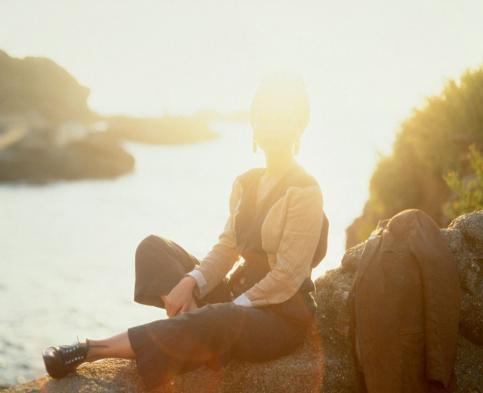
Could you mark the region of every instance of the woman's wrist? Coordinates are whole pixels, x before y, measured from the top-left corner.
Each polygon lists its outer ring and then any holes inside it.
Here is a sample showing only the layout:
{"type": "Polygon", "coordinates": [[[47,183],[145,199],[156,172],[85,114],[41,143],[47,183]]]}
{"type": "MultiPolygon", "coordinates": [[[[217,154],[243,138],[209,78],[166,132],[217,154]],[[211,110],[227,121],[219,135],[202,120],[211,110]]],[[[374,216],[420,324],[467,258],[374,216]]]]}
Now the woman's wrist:
{"type": "Polygon", "coordinates": [[[193,276],[189,275],[186,276],[184,276],[181,281],[185,281],[190,284],[186,284],[189,285],[193,288],[197,285],[197,281],[196,280],[193,276]]]}

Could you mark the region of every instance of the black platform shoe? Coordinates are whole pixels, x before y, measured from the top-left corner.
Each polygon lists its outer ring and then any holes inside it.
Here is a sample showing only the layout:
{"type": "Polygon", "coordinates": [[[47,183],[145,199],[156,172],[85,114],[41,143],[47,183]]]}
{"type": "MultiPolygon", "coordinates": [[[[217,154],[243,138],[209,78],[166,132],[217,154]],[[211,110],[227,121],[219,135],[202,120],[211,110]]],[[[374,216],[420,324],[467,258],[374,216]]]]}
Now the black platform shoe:
{"type": "Polygon", "coordinates": [[[85,343],[81,343],[77,337],[77,343],[67,345],[53,346],[45,348],[42,352],[42,355],[46,370],[52,378],[61,378],[73,371],[82,363],[85,361],[89,348],[89,342],[87,338],[85,343]]]}

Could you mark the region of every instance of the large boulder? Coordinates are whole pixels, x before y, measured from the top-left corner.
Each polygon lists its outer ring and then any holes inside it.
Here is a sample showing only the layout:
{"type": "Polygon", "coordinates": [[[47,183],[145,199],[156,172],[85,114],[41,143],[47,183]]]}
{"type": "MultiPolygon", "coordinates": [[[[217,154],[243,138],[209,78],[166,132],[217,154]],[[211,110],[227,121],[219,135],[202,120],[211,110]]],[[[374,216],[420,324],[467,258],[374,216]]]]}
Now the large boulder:
{"type": "MultiPolygon", "coordinates": [[[[225,367],[217,371],[204,367],[175,377],[170,384],[157,388],[153,392],[231,392],[292,392],[296,393],[313,392],[341,393],[361,391],[361,381],[356,372],[350,334],[351,315],[347,301],[357,267],[357,262],[364,243],[360,243],[346,251],[340,267],[329,271],[316,280],[318,309],[316,323],[312,328],[305,343],[290,355],[262,363],[255,363],[233,360],[225,367]]],[[[442,232],[456,258],[462,291],[460,332],[456,368],[459,392],[480,392],[483,386],[483,270],[483,210],[458,217],[442,232]]],[[[33,381],[12,387],[5,392],[144,392],[142,383],[137,373],[134,360],[107,359],[81,365],[76,372],[60,380],[54,380],[46,376],[33,381]]]]}

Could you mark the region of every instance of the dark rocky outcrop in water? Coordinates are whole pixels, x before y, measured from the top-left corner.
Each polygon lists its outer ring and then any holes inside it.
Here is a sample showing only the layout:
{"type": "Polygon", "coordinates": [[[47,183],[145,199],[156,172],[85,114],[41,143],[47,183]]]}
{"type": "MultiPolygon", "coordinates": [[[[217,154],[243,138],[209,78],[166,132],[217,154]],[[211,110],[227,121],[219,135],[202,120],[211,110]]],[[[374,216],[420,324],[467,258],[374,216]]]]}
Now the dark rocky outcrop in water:
{"type": "MultiPolygon", "coordinates": [[[[316,323],[303,346],[290,355],[262,363],[253,363],[234,360],[219,371],[214,371],[206,367],[175,377],[171,384],[159,387],[155,392],[234,392],[276,392],[297,393],[312,392],[345,393],[360,391],[360,383],[356,377],[352,348],[350,344],[349,328],[351,321],[347,300],[357,266],[357,257],[362,252],[363,242],[346,251],[340,268],[331,270],[316,280],[318,310],[316,323]]],[[[481,392],[483,383],[483,210],[456,218],[449,227],[442,230],[457,261],[462,292],[461,305],[461,317],[456,370],[458,382],[458,392],[481,392]]],[[[12,387],[5,392],[47,392],[56,393],[79,392],[144,392],[142,383],[136,371],[135,362],[130,360],[108,359],[81,365],[76,372],[60,380],[54,380],[46,376],[30,382],[12,387]]]]}
{"type": "Polygon", "coordinates": [[[59,180],[72,180],[90,178],[114,178],[133,171],[135,166],[135,158],[123,148],[121,142],[117,139],[101,133],[87,136],[63,146],[53,145],[47,145],[41,148],[19,148],[15,147],[0,153],[0,181],[5,182],[43,184],[59,180]]]}

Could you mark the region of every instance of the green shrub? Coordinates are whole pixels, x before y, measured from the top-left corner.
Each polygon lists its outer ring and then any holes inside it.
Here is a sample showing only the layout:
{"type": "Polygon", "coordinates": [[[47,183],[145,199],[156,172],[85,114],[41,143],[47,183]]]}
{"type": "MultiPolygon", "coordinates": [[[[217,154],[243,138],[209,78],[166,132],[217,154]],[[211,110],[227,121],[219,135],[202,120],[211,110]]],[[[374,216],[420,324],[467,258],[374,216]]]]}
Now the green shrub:
{"type": "Polygon", "coordinates": [[[463,182],[459,176],[448,174],[449,171],[465,174],[469,173],[467,154],[469,144],[475,144],[473,151],[483,148],[483,65],[473,69],[466,70],[458,80],[447,80],[441,92],[436,95],[427,97],[423,105],[413,108],[412,114],[402,122],[396,134],[392,153],[380,156],[369,185],[369,198],[364,207],[363,212],[347,229],[346,248],[366,239],[379,220],[389,218],[403,209],[414,208],[425,210],[441,227],[449,224],[448,217],[452,217],[467,209],[481,208],[481,159],[473,158],[479,168],[474,171],[480,174],[475,179],[463,182]],[[455,191],[459,196],[457,201],[452,201],[455,191]],[[443,179],[446,174],[449,180],[443,179]]]}
{"type": "Polygon", "coordinates": [[[469,160],[473,173],[465,177],[453,170],[448,171],[443,177],[447,185],[452,189],[455,194],[454,200],[448,201],[443,208],[445,214],[450,220],[462,214],[481,209],[483,209],[483,156],[474,143],[469,146],[469,152],[467,156],[469,160]]]}

